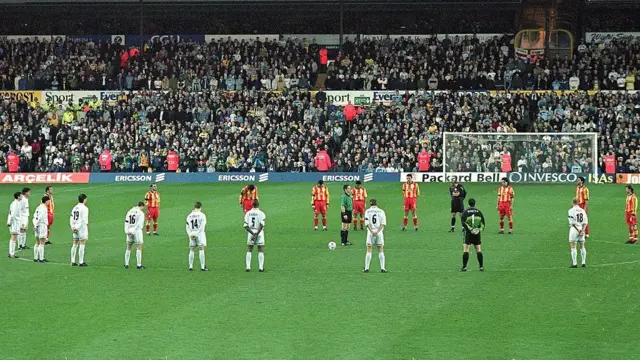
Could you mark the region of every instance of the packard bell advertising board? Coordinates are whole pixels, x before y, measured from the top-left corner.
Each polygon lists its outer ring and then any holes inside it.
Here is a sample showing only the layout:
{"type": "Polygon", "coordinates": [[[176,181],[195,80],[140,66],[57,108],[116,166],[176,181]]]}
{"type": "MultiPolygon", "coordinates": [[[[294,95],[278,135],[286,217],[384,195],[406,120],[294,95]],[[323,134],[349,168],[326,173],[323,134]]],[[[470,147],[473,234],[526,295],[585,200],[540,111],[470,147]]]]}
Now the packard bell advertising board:
{"type": "Polygon", "coordinates": [[[402,172],[400,180],[402,182],[406,181],[406,176],[410,174],[412,175],[415,182],[431,183],[446,183],[454,181],[454,180],[461,183],[499,183],[501,179],[507,176],[507,173],[474,173],[470,172],[464,173],[431,173],[427,172],[423,173],[408,173],[402,172]]]}

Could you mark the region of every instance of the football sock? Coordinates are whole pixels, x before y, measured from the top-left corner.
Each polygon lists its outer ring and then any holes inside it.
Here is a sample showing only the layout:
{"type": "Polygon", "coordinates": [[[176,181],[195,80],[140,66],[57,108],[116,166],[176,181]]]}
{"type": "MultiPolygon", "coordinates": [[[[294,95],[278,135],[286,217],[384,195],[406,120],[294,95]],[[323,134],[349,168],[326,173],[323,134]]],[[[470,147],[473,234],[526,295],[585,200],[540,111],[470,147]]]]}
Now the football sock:
{"type": "Polygon", "coordinates": [[[353,225],[354,229],[357,228],[358,220],[356,219],[353,220],[353,225]]]}
{"type": "Polygon", "coordinates": [[[467,265],[469,258],[469,253],[467,252],[463,252],[463,268],[466,268],[467,266],[467,265]]]}
{"type": "Polygon", "coordinates": [[[26,234],[21,234],[21,239],[20,239],[21,244],[19,245],[24,246],[26,246],[27,234],[25,233],[26,234]]]}
{"type": "Polygon", "coordinates": [[[483,256],[482,252],[477,252],[477,257],[479,265],[479,267],[483,268],[483,256]]]}
{"type": "Polygon", "coordinates": [[[368,270],[370,266],[370,263],[372,258],[372,254],[373,253],[367,252],[365,258],[365,270],[368,270]]]}
{"type": "Polygon", "coordinates": [[[251,252],[247,252],[246,255],[245,259],[246,269],[250,269],[251,268],[251,264],[252,254],[251,252]]]}
{"type": "Polygon", "coordinates": [[[80,264],[84,264],[84,263],[85,245],[81,244],[80,243],[78,251],[79,257],[79,262],[80,264]]]}
{"type": "Polygon", "coordinates": [[[258,254],[259,270],[263,270],[264,268],[264,254],[263,252],[259,252],[258,254]]]}
{"type": "Polygon", "coordinates": [[[586,264],[586,260],[587,254],[586,248],[582,248],[581,250],[581,254],[582,264],[586,264]]]}
{"type": "Polygon", "coordinates": [[[500,231],[503,231],[504,229],[504,220],[501,219],[500,222],[500,231]]]}
{"type": "Polygon", "coordinates": [[[142,266],[142,251],[138,249],[136,252],[137,266],[142,266]]]}
{"type": "Polygon", "coordinates": [[[39,258],[39,245],[37,242],[34,246],[34,260],[38,260],[39,258]]]}
{"type": "Polygon", "coordinates": [[[19,247],[23,246],[23,238],[24,238],[23,234],[19,234],[17,237],[17,243],[19,247]]]}
{"type": "Polygon", "coordinates": [[[379,252],[379,258],[381,270],[385,270],[386,268],[386,261],[385,257],[384,252],[379,252]]]}
{"type": "Polygon", "coordinates": [[[349,240],[348,241],[349,231],[347,230],[345,230],[345,242],[348,242],[349,240]]]}
{"type": "Polygon", "coordinates": [[[14,240],[10,240],[9,253],[10,256],[14,256],[15,255],[16,243],[14,240]]]}
{"type": "Polygon", "coordinates": [[[195,255],[194,251],[191,251],[190,250],[188,259],[189,263],[189,269],[191,269],[193,268],[193,264],[195,255]]]}
{"type": "Polygon", "coordinates": [[[589,235],[589,227],[588,224],[585,228],[585,235],[589,235]]]}
{"type": "Polygon", "coordinates": [[[146,226],[146,232],[149,233],[150,231],[150,226],[148,223],[146,226]]]}
{"type": "Polygon", "coordinates": [[[76,254],[77,250],[77,246],[78,245],[74,244],[71,249],[71,262],[74,263],[75,263],[76,254]]]}
{"type": "Polygon", "coordinates": [[[360,228],[363,229],[364,227],[364,223],[366,222],[362,219],[360,219],[360,228]]]}
{"type": "Polygon", "coordinates": [[[456,218],[454,217],[452,218],[451,219],[451,227],[454,228],[456,223],[456,218]]]}
{"type": "Polygon", "coordinates": [[[314,218],[314,227],[317,227],[318,225],[318,221],[319,219],[318,218],[314,218]]]}
{"type": "Polygon", "coordinates": [[[346,243],[346,232],[345,230],[341,230],[341,243],[344,244],[346,243]]]}
{"type": "Polygon", "coordinates": [[[158,225],[159,224],[155,223],[154,222],[153,227],[154,232],[157,232],[158,226],[158,225]]]}
{"type": "Polygon", "coordinates": [[[509,220],[509,229],[510,231],[513,230],[513,221],[511,220],[509,220]]]}
{"type": "Polygon", "coordinates": [[[408,217],[406,216],[404,216],[403,221],[403,227],[406,227],[408,223],[408,217]]]}
{"type": "Polygon", "coordinates": [[[205,251],[201,249],[199,252],[199,257],[201,269],[204,269],[206,266],[205,255],[205,251]]]}
{"type": "Polygon", "coordinates": [[[130,250],[126,250],[125,253],[125,266],[129,266],[130,258],[131,251],[130,250]]]}
{"type": "Polygon", "coordinates": [[[44,260],[45,258],[44,254],[45,250],[45,246],[43,245],[39,245],[39,260],[44,260]]]}
{"type": "Polygon", "coordinates": [[[419,217],[415,216],[413,218],[413,223],[414,227],[418,227],[418,218],[419,217]]]}
{"type": "Polygon", "coordinates": [[[324,216],[322,219],[322,223],[323,227],[326,227],[327,223],[327,220],[324,216]]]}
{"type": "Polygon", "coordinates": [[[573,265],[577,265],[577,249],[571,249],[572,266],[573,265]]]}

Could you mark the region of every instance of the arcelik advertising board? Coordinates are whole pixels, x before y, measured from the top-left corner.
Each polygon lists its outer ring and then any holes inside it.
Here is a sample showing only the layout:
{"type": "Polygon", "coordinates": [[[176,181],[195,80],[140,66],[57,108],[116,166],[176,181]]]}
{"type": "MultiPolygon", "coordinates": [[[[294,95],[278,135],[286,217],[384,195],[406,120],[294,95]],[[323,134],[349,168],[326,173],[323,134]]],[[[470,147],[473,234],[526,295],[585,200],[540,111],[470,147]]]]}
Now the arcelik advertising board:
{"type": "Polygon", "coordinates": [[[90,173],[0,173],[0,184],[84,184],[89,183],[90,173]]]}

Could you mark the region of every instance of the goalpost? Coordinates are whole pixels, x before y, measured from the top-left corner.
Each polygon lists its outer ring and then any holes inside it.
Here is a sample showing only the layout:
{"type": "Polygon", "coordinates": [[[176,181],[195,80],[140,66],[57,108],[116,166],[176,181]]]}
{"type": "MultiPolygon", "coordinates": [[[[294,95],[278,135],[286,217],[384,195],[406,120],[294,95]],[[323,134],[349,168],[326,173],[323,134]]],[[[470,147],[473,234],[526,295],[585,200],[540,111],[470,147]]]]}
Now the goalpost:
{"type": "Polygon", "coordinates": [[[476,173],[487,173],[506,172],[501,161],[503,154],[508,154],[511,159],[511,171],[515,172],[535,174],[540,173],[569,173],[580,168],[580,173],[598,175],[598,133],[468,133],[446,132],[443,135],[443,173],[465,172],[476,173]]]}

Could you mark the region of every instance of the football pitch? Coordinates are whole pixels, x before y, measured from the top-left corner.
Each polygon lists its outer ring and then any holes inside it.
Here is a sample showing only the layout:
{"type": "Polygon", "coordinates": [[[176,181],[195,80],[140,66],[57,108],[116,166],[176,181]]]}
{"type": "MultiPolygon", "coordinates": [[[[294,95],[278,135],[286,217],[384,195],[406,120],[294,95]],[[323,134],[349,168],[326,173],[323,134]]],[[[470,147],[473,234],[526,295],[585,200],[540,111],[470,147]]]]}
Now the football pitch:
{"type": "MultiPolygon", "coordinates": [[[[0,359],[496,359],[637,359],[640,247],[623,244],[628,239],[624,217],[625,194],[623,185],[591,185],[590,218],[591,237],[587,242],[588,268],[570,269],[567,214],[575,185],[514,185],[516,196],[514,207],[515,235],[497,235],[498,219],[495,207],[497,184],[466,184],[467,191],[488,219],[482,242],[486,272],[478,272],[475,255],[471,255],[468,273],[460,273],[462,248],[459,220],[456,233],[449,233],[449,207],[448,184],[422,184],[419,204],[420,232],[402,232],[402,195],[399,183],[367,183],[368,192],[386,212],[385,249],[388,273],[380,273],[375,249],[370,273],[362,273],[365,254],[365,232],[349,232],[353,246],[328,250],[328,241],[340,242],[339,203],[341,184],[329,184],[332,198],[327,232],[314,232],[310,196],[312,184],[258,184],[262,210],[266,213],[265,273],[258,273],[255,253],[252,273],[244,272],[246,239],[238,197],[242,184],[158,184],[162,201],[158,236],[145,236],[144,270],[123,269],[125,242],[123,223],[126,212],[143,198],[148,186],[127,184],[54,186],[56,217],[46,255],[51,264],[33,264],[33,250],[19,252],[20,259],[0,258],[0,340],[0,359]],[[184,222],[195,201],[201,201],[207,217],[207,264],[211,272],[187,271],[188,243],[184,222]],[[71,239],[68,215],[79,193],[87,193],[90,219],[85,268],[69,266],[71,239]]],[[[1,216],[6,216],[13,193],[22,186],[2,185],[0,189],[1,216]]],[[[30,205],[32,215],[45,188],[34,185],[30,205]]],[[[4,252],[8,247],[9,230],[5,230],[4,252]]],[[[33,246],[31,218],[28,245],[33,246]]]]}

